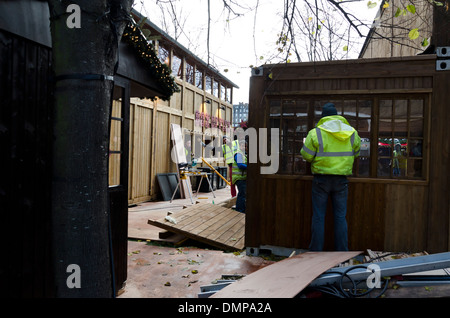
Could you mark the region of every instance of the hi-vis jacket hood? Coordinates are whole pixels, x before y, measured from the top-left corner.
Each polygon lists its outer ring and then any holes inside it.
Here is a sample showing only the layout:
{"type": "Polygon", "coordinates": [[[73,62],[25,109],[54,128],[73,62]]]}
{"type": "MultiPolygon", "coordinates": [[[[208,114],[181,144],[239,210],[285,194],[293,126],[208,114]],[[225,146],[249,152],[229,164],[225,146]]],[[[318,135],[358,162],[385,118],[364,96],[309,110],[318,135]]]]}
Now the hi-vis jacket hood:
{"type": "Polygon", "coordinates": [[[353,159],[359,155],[361,140],[356,130],[350,126],[348,122],[344,117],[337,115],[332,116],[327,116],[322,118],[314,129],[310,130],[303,146],[301,153],[304,159],[311,163],[311,169],[313,174],[352,175],[353,159]]]}
{"type": "Polygon", "coordinates": [[[322,130],[329,133],[339,140],[343,141],[348,139],[352,136],[355,131],[355,129],[349,125],[348,121],[342,116],[335,115],[331,116],[324,117],[318,122],[317,127],[322,130]]]}

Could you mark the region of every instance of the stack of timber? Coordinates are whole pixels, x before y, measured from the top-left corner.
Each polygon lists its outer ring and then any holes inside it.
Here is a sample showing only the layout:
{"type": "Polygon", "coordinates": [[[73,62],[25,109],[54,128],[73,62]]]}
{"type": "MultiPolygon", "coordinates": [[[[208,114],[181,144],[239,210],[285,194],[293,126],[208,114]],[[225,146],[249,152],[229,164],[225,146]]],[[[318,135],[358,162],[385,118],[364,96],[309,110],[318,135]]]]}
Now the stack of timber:
{"type": "Polygon", "coordinates": [[[181,234],[187,237],[218,248],[226,250],[243,250],[245,242],[245,214],[241,213],[229,208],[218,205],[207,203],[199,203],[179,211],[171,212],[163,218],[155,220],[148,219],[148,223],[174,233],[181,234]]]}

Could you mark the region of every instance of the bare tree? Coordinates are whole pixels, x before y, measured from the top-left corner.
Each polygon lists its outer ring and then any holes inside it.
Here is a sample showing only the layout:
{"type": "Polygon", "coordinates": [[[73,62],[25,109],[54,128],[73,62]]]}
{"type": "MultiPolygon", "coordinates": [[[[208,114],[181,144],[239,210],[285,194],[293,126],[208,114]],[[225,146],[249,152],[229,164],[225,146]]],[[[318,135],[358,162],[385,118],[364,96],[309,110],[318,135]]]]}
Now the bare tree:
{"type": "MultiPolygon", "coordinates": [[[[394,0],[347,0],[340,1],[334,0],[307,0],[303,1],[291,0],[284,0],[280,5],[281,22],[280,31],[274,41],[274,46],[271,54],[264,58],[265,62],[275,63],[279,62],[329,60],[346,58],[352,53],[358,52],[369,30],[372,37],[388,41],[394,46],[414,47],[418,49],[425,49],[427,45],[428,31],[431,26],[431,20],[422,17],[424,10],[429,10],[423,4],[430,6],[440,6],[442,2],[434,0],[410,0],[406,1],[394,0]],[[375,17],[375,9],[384,12],[388,6],[390,10],[395,10],[392,16],[377,20],[364,20],[361,10],[367,11],[372,10],[375,17]],[[359,5],[359,11],[351,10],[355,5],[359,5]],[[389,33],[379,27],[393,31],[389,33]],[[414,37],[420,37],[419,41],[414,37]]],[[[233,0],[222,0],[223,8],[223,14],[228,24],[233,19],[253,11],[255,22],[259,6],[259,0],[247,6],[233,0]]],[[[211,55],[209,45],[210,37],[209,33],[211,17],[208,12],[206,21],[208,30],[207,41],[207,54],[209,62],[211,55]]],[[[163,3],[172,5],[179,0],[167,0],[163,3]]],[[[261,62],[260,54],[255,53],[256,63],[261,62]]],[[[254,36],[253,43],[256,48],[256,40],[254,36]]],[[[208,9],[211,2],[208,0],[208,9]]]]}

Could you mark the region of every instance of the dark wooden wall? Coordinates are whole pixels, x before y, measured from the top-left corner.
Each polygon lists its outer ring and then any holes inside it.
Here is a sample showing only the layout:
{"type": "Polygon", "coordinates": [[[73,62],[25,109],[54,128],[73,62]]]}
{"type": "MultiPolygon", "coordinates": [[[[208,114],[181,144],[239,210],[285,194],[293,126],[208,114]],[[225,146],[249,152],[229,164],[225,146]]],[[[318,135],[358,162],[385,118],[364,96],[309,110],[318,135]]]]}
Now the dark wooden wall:
{"type": "MultiPolygon", "coordinates": [[[[449,72],[435,72],[436,56],[432,56],[391,59],[380,59],[276,65],[266,65],[263,69],[263,76],[252,76],[251,81],[249,107],[249,126],[257,128],[268,127],[268,96],[300,96],[312,95],[323,96],[341,94],[351,95],[368,94],[405,94],[418,93],[430,95],[429,116],[430,122],[425,124],[424,152],[428,153],[424,180],[403,180],[350,177],[348,205],[349,248],[353,250],[418,251],[438,252],[449,250],[449,218],[450,206],[447,192],[449,179],[448,162],[450,133],[448,124],[449,114],[445,98],[448,88],[449,72]]],[[[311,201],[311,176],[271,175],[261,175],[259,162],[249,166],[247,197],[246,247],[270,245],[294,248],[308,248],[311,233],[310,228],[312,212],[311,201]]],[[[326,225],[326,249],[332,250],[332,211],[329,203],[326,225]]],[[[378,118],[372,117],[374,123],[378,118]]]]}
{"type": "Polygon", "coordinates": [[[2,284],[1,295],[7,297],[47,297],[53,295],[52,283],[53,275],[50,259],[51,227],[51,177],[52,97],[48,79],[51,71],[51,51],[47,48],[0,30],[0,135],[2,148],[1,153],[2,162],[1,169],[0,186],[2,225],[0,240],[2,257],[0,276],[2,284]]]}
{"type": "MultiPolygon", "coordinates": [[[[1,220],[0,243],[2,258],[0,268],[1,296],[10,298],[55,297],[54,271],[51,260],[52,247],[51,202],[53,119],[53,99],[51,79],[51,49],[6,31],[0,30],[0,141],[1,149],[0,202],[1,220]]],[[[125,183],[123,199],[117,187],[110,192],[111,210],[111,235],[115,269],[115,285],[116,292],[122,287],[127,277],[127,186],[125,183]]],[[[128,160],[122,169],[125,173],[121,180],[128,180],[128,160]]],[[[129,99],[129,90],[125,96],[129,99]]]]}

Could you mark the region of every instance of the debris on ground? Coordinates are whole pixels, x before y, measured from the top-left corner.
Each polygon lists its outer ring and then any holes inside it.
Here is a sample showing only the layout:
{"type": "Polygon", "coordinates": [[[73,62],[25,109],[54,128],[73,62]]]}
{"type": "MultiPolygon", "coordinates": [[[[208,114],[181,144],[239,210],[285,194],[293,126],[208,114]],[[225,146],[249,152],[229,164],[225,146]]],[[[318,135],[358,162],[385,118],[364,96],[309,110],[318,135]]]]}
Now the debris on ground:
{"type": "MultiPolygon", "coordinates": [[[[424,298],[435,297],[450,297],[450,253],[429,254],[425,252],[412,253],[384,252],[376,252],[368,249],[365,254],[361,254],[337,265],[321,274],[305,288],[299,292],[296,297],[303,298],[335,297],[344,298],[395,298],[420,297],[424,298]]],[[[221,279],[213,284],[200,287],[199,298],[211,297],[237,280],[228,281],[221,279]]],[[[253,284],[245,287],[249,297],[256,296],[251,294],[253,284]]],[[[232,287],[237,295],[239,295],[239,288],[232,287]]],[[[286,274],[281,272],[279,279],[284,279],[286,274]]],[[[228,288],[227,298],[231,295],[228,288]]]]}

